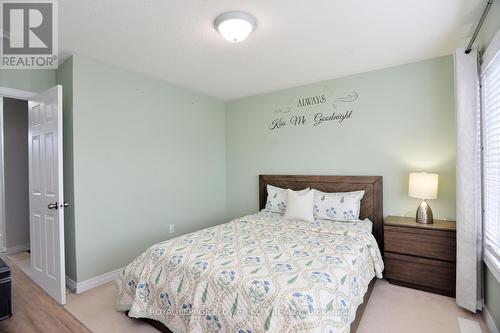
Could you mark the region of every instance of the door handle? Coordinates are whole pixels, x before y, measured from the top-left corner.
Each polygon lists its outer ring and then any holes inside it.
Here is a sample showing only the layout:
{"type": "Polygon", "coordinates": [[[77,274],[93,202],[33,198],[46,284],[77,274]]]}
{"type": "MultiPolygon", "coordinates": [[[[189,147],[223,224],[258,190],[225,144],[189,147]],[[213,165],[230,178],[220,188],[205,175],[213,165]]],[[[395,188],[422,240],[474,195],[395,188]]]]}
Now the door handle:
{"type": "Polygon", "coordinates": [[[48,205],[48,209],[53,209],[57,210],[58,208],[58,204],[56,201],[55,203],[51,203],[48,205]]]}

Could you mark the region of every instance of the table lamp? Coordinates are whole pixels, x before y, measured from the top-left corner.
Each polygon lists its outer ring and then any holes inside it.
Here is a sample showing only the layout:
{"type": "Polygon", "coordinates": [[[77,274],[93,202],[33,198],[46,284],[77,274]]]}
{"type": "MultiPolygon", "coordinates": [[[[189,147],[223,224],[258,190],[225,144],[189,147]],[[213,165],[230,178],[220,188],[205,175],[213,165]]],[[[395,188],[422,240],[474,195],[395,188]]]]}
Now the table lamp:
{"type": "Polygon", "coordinates": [[[418,223],[431,224],[433,223],[433,216],[432,211],[426,200],[429,199],[436,199],[438,190],[438,174],[427,173],[423,172],[419,173],[413,173],[413,172],[409,174],[409,196],[414,198],[423,199],[417,210],[416,216],[416,220],[418,223]]]}

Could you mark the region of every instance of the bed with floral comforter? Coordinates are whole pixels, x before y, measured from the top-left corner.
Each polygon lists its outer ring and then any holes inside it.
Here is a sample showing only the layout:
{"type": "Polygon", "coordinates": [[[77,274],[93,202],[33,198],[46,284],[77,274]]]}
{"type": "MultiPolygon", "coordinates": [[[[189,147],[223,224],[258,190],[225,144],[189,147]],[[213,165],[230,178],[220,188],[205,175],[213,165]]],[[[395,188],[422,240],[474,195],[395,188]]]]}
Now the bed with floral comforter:
{"type": "Polygon", "coordinates": [[[236,219],[228,223],[209,228],[159,243],[151,247],[122,270],[117,282],[117,310],[128,311],[130,317],[154,319],[161,322],[173,332],[236,332],[240,333],[271,332],[347,332],[372,278],[382,278],[383,264],[377,243],[371,232],[370,220],[351,222],[337,222],[318,220],[314,223],[283,219],[277,214],[261,212],[236,219]]]}

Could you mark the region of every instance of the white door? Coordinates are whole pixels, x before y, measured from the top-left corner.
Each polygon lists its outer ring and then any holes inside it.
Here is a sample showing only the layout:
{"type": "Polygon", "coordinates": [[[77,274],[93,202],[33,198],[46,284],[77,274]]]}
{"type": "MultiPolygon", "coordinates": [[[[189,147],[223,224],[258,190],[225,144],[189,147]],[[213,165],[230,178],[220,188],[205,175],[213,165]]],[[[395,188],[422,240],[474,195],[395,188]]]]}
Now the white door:
{"type": "Polygon", "coordinates": [[[32,279],[60,304],[65,304],[66,300],[65,286],[64,225],[63,171],[62,136],[62,86],[58,85],[29,99],[29,173],[31,265],[32,279]]]}

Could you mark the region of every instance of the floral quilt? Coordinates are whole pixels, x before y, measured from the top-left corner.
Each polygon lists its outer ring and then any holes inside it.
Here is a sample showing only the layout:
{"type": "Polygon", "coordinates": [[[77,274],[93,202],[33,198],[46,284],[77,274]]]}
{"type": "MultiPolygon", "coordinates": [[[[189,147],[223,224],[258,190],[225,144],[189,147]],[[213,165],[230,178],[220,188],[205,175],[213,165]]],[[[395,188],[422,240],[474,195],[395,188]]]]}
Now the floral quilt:
{"type": "Polygon", "coordinates": [[[154,319],[161,322],[173,332],[233,332],[244,333],[267,332],[347,332],[372,278],[382,278],[383,264],[379,249],[371,231],[370,220],[351,222],[335,222],[318,220],[314,223],[283,219],[280,215],[261,212],[236,219],[228,223],[209,228],[159,243],[151,247],[123,269],[117,281],[117,310],[128,311],[130,317],[154,319]]]}

